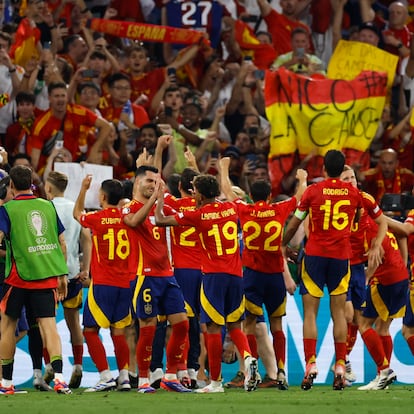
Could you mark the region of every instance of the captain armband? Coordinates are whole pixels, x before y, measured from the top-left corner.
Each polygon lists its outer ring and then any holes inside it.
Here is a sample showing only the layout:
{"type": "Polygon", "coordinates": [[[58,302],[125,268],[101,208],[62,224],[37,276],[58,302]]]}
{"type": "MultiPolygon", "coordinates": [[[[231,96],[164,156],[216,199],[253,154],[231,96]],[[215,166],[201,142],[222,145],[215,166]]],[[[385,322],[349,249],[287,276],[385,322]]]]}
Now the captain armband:
{"type": "Polygon", "coordinates": [[[302,211],[298,209],[296,209],[295,214],[294,212],[295,217],[302,221],[306,218],[307,214],[307,212],[306,211],[302,211]]]}

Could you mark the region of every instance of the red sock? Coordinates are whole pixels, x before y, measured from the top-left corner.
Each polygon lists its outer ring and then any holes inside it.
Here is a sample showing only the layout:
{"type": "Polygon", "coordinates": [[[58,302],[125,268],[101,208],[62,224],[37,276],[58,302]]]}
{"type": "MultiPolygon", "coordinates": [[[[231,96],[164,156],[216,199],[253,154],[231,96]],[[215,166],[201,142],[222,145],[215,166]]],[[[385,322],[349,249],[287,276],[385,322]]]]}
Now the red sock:
{"type": "Polygon", "coordinates": [[[382,342],[385,354],[386,357],[390,365],[393,348],[393,344],[392,339],[390,335],[385,335],[387,336],[380,336],[380,338],[382,342]]]}
{"type": "Polygon", "coordinates": [[[304,348],[305,360],[306,364],[312,363],[316,362],[316,347],[317,341],[316,339],[308,338],[304,338],[303,340],[304,348]]]}
{"type": "Polygon", "coordinates": [[[252,356],[253,356],[256,358],[258,358],[257,344],[256,338],[254,334],[248,334],[247,337],[248,342],[251,352],[252,356]]]}
{"type": "Polygon", "coordinates": [[[355,344],[357,337],[358,329],[358,325],[356,325],[352,323],[348,323],[347,340],[347,354],[349,355],[351,352],[355,344]]]}
{"type": "Polygon", "coordinates": [[[221,381],[221,373],[222,351],[222,337],[220,333],[218,334],[207,334],[208,338],[207,345],[208,361],[209,365],[210,379],[216,381],[221,381]]]}
{"type": "Polygon", "coordinates": [[[379,336],[375,330],[370,328],[362,334],[362,338],[369,352],[377,366],[378,371],[389,367],[389,364],[385,354],[382,342],[379,336]]]}
{"type": "Polygon", "coordinates": [[[77,365],[82,365],[83,355],[83,344],[81,345],[72,345],[72,350],[74,358],[74,364],[77,365]]]}
{"type": "Polygon", "coordinates": [[[408,338],[407,337],[407,342],[410,349],[413,355],[414,355],[414,335],[413,335],[408,338]]]}
{"type": "Polygon", "coordinates": [[[97,331],[85,331],[83,332],[90,356],[99,372],[109,369],[105,349],[99,336],[97,331]]]}
{"type": "Polygon", "coordinates": [[[276,358],[277,368],[283,370],[285,370],[286,353],[286,338],[284,332],[281,330],[277,331],[272,332],[273,338],[273,346],[276,358]]]}
{"type": "Polygon", "coordinates": [[[177,367],[182,360],[185,349],[186,340],[188,336],[189,325],[189,321],[187,319],[183,321],[172,325],[172,332],[167,345],[166,352],[166,373],[170,373],[175,374],[177,371],[177,367]]]}
{"type": "Polygon", "coordinates": [[[230,331],[229,332],[231,338],[243,360],[247,357],[252,355],[247,338],[243,331],[239,328],[235,328],[230,331]]]}
{"type": "Polygon", "coordinates": [[[340,364],[345,365],[346,356],[347,346],[346,342],[335,342],[334,344],[335,348],[336,362],[336,364],[340,364]]]}
{"type": "Polygon", "coordinates": [[[189,337],[187,333],[184,346],[184,350],[182,354],[182,357],[180,361],[177,365],[177,370],[186,370],[187,368],[187,363],[189,347],[189,337]]]}
{"type": "Polygon", "coordinates": [[[153,341],[155,334],[156,326],[146,326],[140,328],[138,341],[136,349],[136,357],[139,373],[139,377],[144,378],[148,378],[148,372],[150,367],[152,354],[152,347],[153,341]]]}
{"type": "Polygon", "coordinates": [[[46,348],[43,348],[42,353],[43,351],[43,357],[45,364],[49,364],[50,362],[50,356],[46,348]]]}
{"type": "Polygon", "coordinates": [[[125,335],[111,335],[112,340],[114,345],[114,351],[117,363],[118,370],[128,369],[129,365],[129,350],[125,335]]]}

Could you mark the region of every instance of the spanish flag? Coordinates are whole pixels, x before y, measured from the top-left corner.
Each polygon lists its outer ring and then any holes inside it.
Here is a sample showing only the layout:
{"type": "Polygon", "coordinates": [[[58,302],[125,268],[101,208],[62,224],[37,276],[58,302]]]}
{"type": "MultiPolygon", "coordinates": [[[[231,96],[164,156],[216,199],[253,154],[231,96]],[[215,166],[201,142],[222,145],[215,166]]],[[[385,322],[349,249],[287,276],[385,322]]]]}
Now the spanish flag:
{"type": "Polygon", "coordinates": [[[14,62],[16,64],[24,67],[29,60],[33,58],[39,59],[39,53],[37,45],[40,40],[41,33],[39,29],[35,26],[33,26],[31,22],[28,18],[24,18],[20,23],[16,32],[15,41],[10,50],[10,55],[14,62]]]}
{"type": "Polygon", "coordinates": [[[265,100],[267,117],[271,125],[269,160],[268,166],[272,184],[272,193],[277,194],[283,191],[281,184],[284,177],[290,173],[295,164],[296,152],[300,159],[313,152],[315,160],[319,162],[328,150],[335,149],[344,151],[348,164],[363,163],[364,156],[377,130],[386,99],[387,89],[387,72],[364,71],[352,80],[312,78],[296,74],[282,67],[275,72],[267,71],[265,79],[265,100]]]}
{"type": "Polygon", "coordinates": [[[315,79],[293,73],[283,68],[273,72],[267,71],[265,81],[265,97],[267,118],[272,126],[270,141],[270,158],[292,153],[298,150],[300,156],[308,154],[312,151],[318,155],[324,156],[327,151],[331,149],[342,150],[348,148],[363,152],[367,150],[376,133],[385,103],[387,91],[387,76],[386,72],[364,71],[352,80],[315,79]]]}
{"type": "Polygon", "coordinates": [[[255,66],[260,69],[268,69],[277,57],[277,53],[273,46],[269,44],[261,44],[254,34],[252,29],[247,24],[240,20],[235,20],[235,40],[240,46],[244,55],[251,55],[255,66]]]}

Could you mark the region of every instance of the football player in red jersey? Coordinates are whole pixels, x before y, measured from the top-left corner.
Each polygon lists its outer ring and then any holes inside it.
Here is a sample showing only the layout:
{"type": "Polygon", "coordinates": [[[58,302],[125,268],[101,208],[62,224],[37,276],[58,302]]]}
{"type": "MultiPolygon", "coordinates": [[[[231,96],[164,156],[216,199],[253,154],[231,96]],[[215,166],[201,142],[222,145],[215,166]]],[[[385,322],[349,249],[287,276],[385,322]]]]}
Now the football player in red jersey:
{"type": "Polygon", "coordinates": [[[201,322],[207,324],[207,346],[210,370],[211,383],[205,387],[195,391],[202,393],[224,393],[221,376],[222,346],[222,328],[226,324],[232,340],[245,361],[246,374],[245,383],[245,391],[255,390],[260,380],[256,358],[252,357],[247,338],[241,329],[241,321],[244,317],[242,270],[237,231],[238,219],[235,205],[230,202],[221,202],[216,199],[220,194],[219,183],[215,177],[207,174],[203,174],[196,177],[193,182],[194,192],[197,208],[193,211],[182,211],[172,216],[165,216],[163,212],[163,192],[159,194],[156,212],[156,221],[159,225],[170,226],[176,226],[181,225],[195,227],[198,233],[202,246],[201,263],[203,274],[201,293],[201,322]]]}
{"type": "MultiPolygon", "coordinates": [[[[339,178],[345,165],[345,158],[342,152],[335,150],[329,150],[324,157],[324,164],[326,179],[308,187],[303,195],[298,207],[287,227],[281,244],[285,248],[295,233],[301,222],[309,215],[309,236],[302,268],[302,278],[300,286],[304,310],[303,337],[306,366],[305,375],[301,385],[302,389],[307,390],[311,388],[317,375],[316,358],[317,329],[316,322],[320,299],[323,295],[323,289],[326,284],[330,295],[330,308],[334,327],[333,331],[334,337],[336,358],[335,367],[334,390],[343,390],[345,383],[345,370],[347,323],[345,317],[345,305],[350,275],[349,266],[349,259],[351,255],[350,234],[354,220],[362,206],[362,201],[359,191],[350,184],[342,182],[339,178]]],[[[376,246],[377,257],[379,255],[379,246],[376,246]]]]}
{"type": "Polygon", "coordinates": [[[130,304],[131,300],[130,285],[130,262],[131,245],[134,241],[132,233],[123,221],[121,212],[117,205],[123,195],[123,188],[121,182],[117,180],[106,180],[102,182],[99,194],[100,202],[103,209],[96,212],[86,213],[84,211],[86,193],[90,187],[92,176],[88,174],[83,181],[79,195],[75,204],[73,214],[82,226],[92,230],[93,248],[91,262],[91,283],[83,314],[84,335],[90,355],[100,374],[100,378],[96,385],[87,389],[86,392],[99,392],[114,389],[117,385],[111,374],[104,347],[98,334],[100,328],[110,328],[113,343],[119,372],[118,389],[122,391],[127,391],[131,389],[128,375],[129,351],[125,336],[125,327],[131,324],[130,304]]]}
{"type": "Polygon", "coordinates": [[[172,333],[166,349],[167,363],[165,376],[161,379],[161,387],[169,391],[182,392],[192,392],[177,380],[177,369],[182,360],[187,336],[189,323],[187,318],[183,296],[180,288],[173,274],[168,255],[168,250],[165,229],[156,225],[154,215],[155,208],[154,204],[157,198],[160,180],[157,167],[142,165],[137,169],[133,192],[134,199],[122,209],[125,223],[133,229],[138,238],[137,269],[137,283],[133,299],[133,305],[140,324],[140,331],[136,351],[139,374],[138,393],[152,393],[156,390],[150,386],[148,377],[152,353],[152,344],[155,333],[158,315],[166,315],[172,327],[172,333]]]}
{"type": "Polygon", "coordinates": [[[414,356],[414,209],[410,210],[404,224],[398,221],[387,217],[387,221],[389,228],[397,234],[408,237],[408,252],[411,264],[410,266],[411,274],[409,291],[407,295],[406,312],[403,321],[402,333],[407,342],[412,353],[414,356]]]}
{"type": "Polygon", "coordinates": [[[295,209],[306,187],[307,172],[298,168],[297,175],[299,182],[295,196],[285,201],[270,204],[271,185],[268,181],[260,180],[252,183],[250,194],[255,204],[248,204],[239,199],[232,189],[228,173],[230,158],[222,158],[220,162],[221,184],[222,191],[229,201],[234,201],[237,207],[243,234],[244,246],[242,256],[244,293],[245,291],[247,313],[244,327],[253,355],[257,357],[257,347],[255,335],[256,322],[258,317],[263,315],[263,304],[265,305],[269,318],[278,371],[277,378],[271,378],[266,382],[272,381],[281,389],[287,389],[288,386],[285,373],[286,347],[286,340],[282,327],[282,318],[286,313],[286,291],[293,295],[296,285],[289,273],[284,271],[286,267],[281,249],[282,232],[286,221],[289,216],[295,209]]]}
{"type": "MultiPolygon", "coordinates": [[[[362,311],[362,307],[365,302],[366,293],[365,266],[369,249],[366,239],[366,232],[370,224],[370,218],[374,220],[378,225],[377,240],[382,243],[387,231],[387,227],[386,218],[382,211],[373,197],[367,193],[361,192],[363,203],[363,208],[360,219],[351,229],[351,238],[352,256],[350,260],[350,267],[351,275],[347,297],[345,313],[348,325],[347,344],[347,351],[345,379],[350,383],[354,382],[356,378],[352,370],[349,360],[349,355],[352,350],[356,340],[362,311]]],[[[344,170],[340,177],[342,181],[351,183],[354,187],[358,187],[355,173],[353,169],[346,164],[344,170]]]]}

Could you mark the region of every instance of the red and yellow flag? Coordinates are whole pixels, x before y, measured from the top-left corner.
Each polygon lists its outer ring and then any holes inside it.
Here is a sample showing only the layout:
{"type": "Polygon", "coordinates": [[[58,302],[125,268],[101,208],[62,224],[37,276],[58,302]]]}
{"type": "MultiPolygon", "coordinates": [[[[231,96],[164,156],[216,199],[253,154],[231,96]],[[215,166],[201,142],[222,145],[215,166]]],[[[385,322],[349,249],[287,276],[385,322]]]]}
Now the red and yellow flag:
{"type": "Polygon", "coordinates": [[[277,53],[273,46],[269,44],[261,44],[254,34],[253,30],[245,23],[240,20],[235,20],[235,39],[244,54],[252,56],[255,66],[261,69],[268,69],[277,57],[277,53]]]}
{"type": "Polygon", "coordinates": [[[39,59],[39,53],[37,45],[40,40],[41,33],[39,29],[35,26],[33,26],[28,18],[24,18],[20,23],[16,32],[15,37],[15,41],[10,50],[10,55],[14,62],[16,64],[24,67],[29,60],[33,58],[39,59]]]}
{"type": "Polygon", "coordinates": [[[99,19],[95,18],[88,21],[87,26],[93,30],[98,32],[102,32],[108,34],[118,37],[151,42],[171,43],[187,45],[199,42],[205,36],[202,32],[190,29],[177,28],[173,27],[131,22],[105,19],[99,19]]]}
{"type": "Polygon", "coordinates": [[[291,72],[283,68],[273,72],[267,71],[265,79],[265,93],[266,111],[268,119],[271,124],[270,149],[269,158],[290,154],[298,150],[300,155],[305,155],[313,151],[317,155],[323,156],[329,149],[336,149],[341,150],[347,148],[359,151],[366,151],[376,133],[385,103],[387,90],[387,76],[386,72],[364,71],[352,80],[324,79],[314,79],[291,72]]]}

